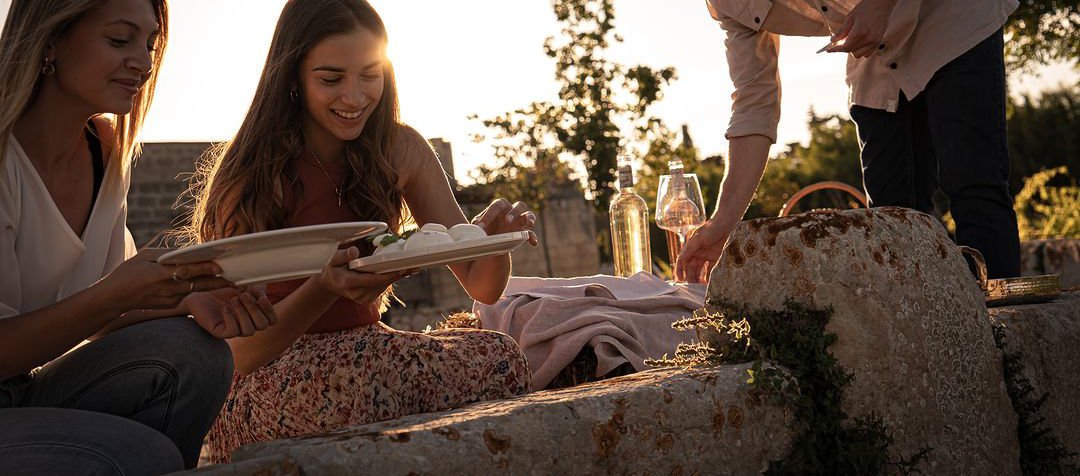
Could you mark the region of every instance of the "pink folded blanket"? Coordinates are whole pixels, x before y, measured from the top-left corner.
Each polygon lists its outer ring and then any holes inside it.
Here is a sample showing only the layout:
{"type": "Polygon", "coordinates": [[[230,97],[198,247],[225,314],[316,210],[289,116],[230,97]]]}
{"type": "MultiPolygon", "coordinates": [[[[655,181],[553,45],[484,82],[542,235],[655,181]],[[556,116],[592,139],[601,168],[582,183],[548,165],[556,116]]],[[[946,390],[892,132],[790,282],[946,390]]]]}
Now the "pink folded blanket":
{"type": "Polygon", "coordinates": [[[512,277],[502,298],[493,305],[475,304],[473,310],[481,320],[483,328],[503,332],[514,338],[523,349],[532,371],[531,390],[544,389],[587,345],[593,349],[597,358],[597,376],[604,375],[627,361],[638,371],[646,369],[644,359],[673,354],[677,345],[694,337],[670,328],[672,322],[687,317],[704,304],[705,285],[672,285],[650,274],[639,273],[627,278],[600,275],[576,278],[534,278],[512,277]]]}

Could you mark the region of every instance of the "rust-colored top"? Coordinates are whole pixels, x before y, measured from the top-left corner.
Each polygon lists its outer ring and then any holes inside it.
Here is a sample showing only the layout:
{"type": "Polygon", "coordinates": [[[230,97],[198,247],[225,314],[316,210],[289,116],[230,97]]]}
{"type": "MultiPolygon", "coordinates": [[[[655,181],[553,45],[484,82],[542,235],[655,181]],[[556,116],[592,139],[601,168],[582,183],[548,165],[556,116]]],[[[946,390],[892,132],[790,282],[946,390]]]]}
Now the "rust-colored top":
{"type": "MultiPolygon", "coordinates": [[[[333,164],[323,161],[321,169],[312,154],[305,154],[292,162],[292,169],[302,185],[302,195],[288,177],[282,177],[283,198],[289,212],[284,227],[293,227],[363,220],[345,205],[338,206],[338,196],[335,188],[344,183],[346,176],[344,164],[333,164]]],[[[307,330],[308,334],[331,332],[354,328],[375,323],[380,319],[377,302],[361,304],[345,298],[340,298],[307,330]]],[[[268,284],[267,293],[270,300],[276,304],[301,286],[308,278],[268,284]]],[[[358,246],[361,256],[369,255],[373,250],[371,245],[364,239],[340,247],[358,246]]]]}

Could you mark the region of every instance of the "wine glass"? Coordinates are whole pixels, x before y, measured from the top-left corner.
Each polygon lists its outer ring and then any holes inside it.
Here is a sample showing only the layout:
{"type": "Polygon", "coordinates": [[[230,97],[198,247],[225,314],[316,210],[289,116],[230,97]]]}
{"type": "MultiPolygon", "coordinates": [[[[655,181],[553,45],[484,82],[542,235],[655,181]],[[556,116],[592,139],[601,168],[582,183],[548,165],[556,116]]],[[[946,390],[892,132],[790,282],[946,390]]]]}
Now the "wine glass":
{"type": "Polygon", "coordinates": [[[676,195],[670,185],[671,175],[661,175],[659,181],[657,192],[657,199],[655,219],[658,227],[668,232],[668,252],[673,267],[688,234],[702,225],[705,221],[704,204],[699,182],[696,174],[686,172],[683,176],[685,185],[683,194],[676,195]],[[671,233],[677,234],[677,240],[672,240],[671,233]]]}

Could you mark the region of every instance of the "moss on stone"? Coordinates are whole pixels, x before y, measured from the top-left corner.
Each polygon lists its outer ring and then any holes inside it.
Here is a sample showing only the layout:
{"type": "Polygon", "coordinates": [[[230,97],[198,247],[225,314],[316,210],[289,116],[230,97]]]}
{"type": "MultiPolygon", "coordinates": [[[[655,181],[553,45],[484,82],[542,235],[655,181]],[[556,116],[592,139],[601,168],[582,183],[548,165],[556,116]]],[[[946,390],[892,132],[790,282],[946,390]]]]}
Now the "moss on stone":
{"type": "Polygon", "coordinates": [[[1019,417],[1017,432],[1020,445],[1020,464],[1023,474],[1027,476],[1040,475],[1080,475],[1080,468],[1070,462],[1078,453],[1068,451],[1057,436],[1045,423],[1045,418],[1040,415],[1040,409],[1050,395],[1046,392],[1037,396],[1031,383],[1024,375],[1023,352],[1011,352],[1007,351],[1006,330],[1004,325],[994,325],[994,337],[996,345],[1002,352],[1006,389],[1013,407],[1019,417]]]}
{"type": "Polygon", "coordinates": [[[932,450],[925,447],[909,458],[891,459],[888,450],[893,440],[883,419],[873,414],[863,418],[850,418],[843,409],[843,391],[855,377],[840,365],[828,349],[836,340],[836,335],[824,330],[832,314],[832,309],[817,310],[789,300],[781,310],[749,310],[728,302],[710,302],[707,308],[696,311],[692,317],[675,323],[673,327],[682,330],[697,328],[709,329],[707,342],[681,344],[673,357],[647,362],[653,365],[696,367],[755,362],[748,372],[749,381],[758,397],[772,404],[786,406],[793,410],[795,436],[790,451],[783,459],[771,461],[765,474],[772,475],[882,474],[888,467],[902,474],[920,473],[918,466],[932,450]]]}

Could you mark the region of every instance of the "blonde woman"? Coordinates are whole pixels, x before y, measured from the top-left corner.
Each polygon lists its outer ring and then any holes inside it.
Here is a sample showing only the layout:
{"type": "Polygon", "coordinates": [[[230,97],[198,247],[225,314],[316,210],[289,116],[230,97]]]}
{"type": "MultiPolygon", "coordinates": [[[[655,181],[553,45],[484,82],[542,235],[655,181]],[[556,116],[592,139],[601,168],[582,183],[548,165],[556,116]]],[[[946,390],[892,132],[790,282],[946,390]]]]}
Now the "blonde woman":
{"type": "MultiPolygon", "coordinates": [[[[282,11],[255,99],[235,139],[203,167],[204,177],[196,182],[197,198],[192,233],[200,240],[287,227],[356,220],[381,220],[399,231],[408,209],[419,224],[438,223],[447,226],[466,222],[434,152],[419,133],[399,122],[393,69],[386,55],[387,31],[375,10],[364,0],[290,0],[282,11]]],[[[350,271],[345,264],[371,248],[362,243],[341,251],[320,276],[268,286],[280,323],[252,337],[229,339],[238,374],[224,410],[210,435],[209,449],[215,462],[227,460],[231,451],[240,445],[400,417],[407,414],[442,410],[484,399],[502,398],[524,393],[529,379],[526,362],[515,342],[504,334],[477,330],[442,331],[428,334],[397,331],[379,322],[381,298],[389,285],[407,273],[380,275],[350,271]]],[[[463,286],[475,299],[491,303],[500,297],[510,273],[510,257],[500,256],[450,266],[463,286]]],[[[497,200],[474,220],[491,234],[530,229],[536,220],[523,204],[497,200]]]]}
{"type": "Polygon", "coordinates": [[[216,275],[221,271],[211,262],[169,267],[153,262],[158,253],[136,254],[125,225],[130,163],[139,129],[151,101],[167,33],[167,7],[164,0],[14,0],[0,40],[0,280],[0,474],[156,474],[195,466],[203,439],[225,398],[233,366],[224,338],[251,334],[276,320],[266,296],[238,291],[216,275]],[[72,350],[85,339],[92,342],[72,350]]]}

